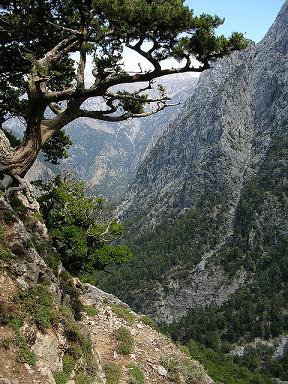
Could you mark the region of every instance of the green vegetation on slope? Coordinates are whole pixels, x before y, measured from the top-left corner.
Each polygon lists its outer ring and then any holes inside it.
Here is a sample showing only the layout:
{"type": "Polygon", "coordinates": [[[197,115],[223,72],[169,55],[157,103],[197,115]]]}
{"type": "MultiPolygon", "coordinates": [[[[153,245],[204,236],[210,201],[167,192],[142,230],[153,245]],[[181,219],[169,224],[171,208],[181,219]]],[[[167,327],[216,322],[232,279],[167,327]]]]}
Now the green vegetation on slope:
{"type": "Polygon", "coordinates": [[[105,201],[101,198],[85,197],[84,183],[78,181],[57,176],[54,180],[45,184],[41,183],[42,194],[39,199],[42,214],[49,231],[50,237],[54,245],[60,254],[60,258],[65,268],[72,273],[77,275],[86,274],[92,275],[96,270],[103,270],[109,265],[116,265],[127,262],[131,259],[132,253],[126,245],[117,245],[112,242],[123,235],[123,226],[115,219],[108,220],[105,216],[103,209],[105,201]]]}
{"type": "MultiPolygon", "coordinates": [[[[219,263],[223,265],[228,275],[233,276],[239,268],[244,268],[251,277],[251,282],[237,291],[229,300],[220,307],[214,306],[200,310],[192,310],[178,323],[171,325],[169,329],[174,338],[186,342],[192,339],[217,351],[228,351],[232,343],[250,341],[256,338],[267,339],[274,338],[288,332],[288,239],[287,232],[288,198],[287,167],[288,147],[288,132],[282,132],[274,137],[267,151],[265,160],[260,170],[245,188],[240,199],[236,214],[234,235],[229,242],[214,258],[214,263],[219,263]]],[[[273,350],[266,352],[265,357],[256,359],[250,350],[250,358],[234,359],[248,367],[286,380],[288,376],[287,357],[276,361],[272,359],[273,350]]],[[[257,352],[259,356],[263,353],[263,348],[257,352]]]]}

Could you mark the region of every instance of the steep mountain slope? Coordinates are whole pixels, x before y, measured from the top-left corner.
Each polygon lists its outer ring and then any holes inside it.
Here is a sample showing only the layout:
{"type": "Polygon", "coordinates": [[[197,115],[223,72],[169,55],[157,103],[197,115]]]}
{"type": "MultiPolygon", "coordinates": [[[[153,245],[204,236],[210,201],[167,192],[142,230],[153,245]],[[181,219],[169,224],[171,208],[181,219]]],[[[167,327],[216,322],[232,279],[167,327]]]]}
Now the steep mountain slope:
{"type": "Polygon", "coordinates": [[[43,223],[35,201],[18,194],[19,200],[14,197],[11,203],[14,208],[0,196],[0,383],[7,384],[96,384],[157,383],[166,384],[178,382],[204,384],[214,383],[201,365],[187,356],[170,340],[149,326],[150,320],[131,311],[128,306],[116,298],[89,284],[82,284],[78,279],[74,279],[62,268],[55,250],[50,244],[47,229],[43,223]]]}
{"type": "MultiPolygon", "coordinates": [[[[84,119],[75,122],[66,128],[74,144],[70,151],[71,156],[61,164],[61,169],[71,169],[75,172],[76,171],[79,178],[86,181],[90,187],[92,193],[103,194],[113,200],[119,200],[124,194],[129,184],[134,178],[139,163],[143,158],[147,150],[161,134],[165,126],[169,120],[176,116],[179,111],[180,105],[175,107],[169,108],[156,115],[143,119],[135,119],[120,123],[108,123],[84,119]]],[[[190,75],[179,75],[181,76],[170,77],[158,80],[158,84],[163,84],[167,90],[167,94],[172,98],[173,104],[182,103],[190,94],[198,80],[190,75]]]]}
{"type": "Polygon", "coordinates": [[[266,332],[266,337],[277,335],[287,328],[285,321],[287,306],[287,244],[288,228],[287,183],[288,167],[287,163],[288,63],[288,4],[286,0],[277,18],[262,42],[215,64],[214,68],[201,76],[197,89],[180,114],[169,127],[139,167],[136,179],[119,210],[119,215],[125,220],[129,238],[136,257],[134,263],[115,278],[105,276],[102,281],[103,286],[115,291],[136,308],[150,314],[162,322],[171,323],[183,317],[190,309],[201,308],[214,304],[220,305],[235,297],[234,292],[242,292],[242,303],[236,299],[231,309],[237,319],[241,314],[239,304],[244,306],[249,303],[251,297],[265,299],[265,319],[260,307],[253,309],[251,322],[247,320],[242,329],[252,337],[266,332]],[[248,331],[248,325],[254,327],[258,321],[259,328],[255,333],[248,331]],[[252,296],[256,285],[262,294],[252,296]],[[246,295],[242,291],[240,287],[247,287],[246,295]],[[270,329],[274,320],[275,330],[270,329]],[[276,275],[279,283],[275,287],[276,275]],[[273,302],[278,303],[273,309],[273,302]]]}

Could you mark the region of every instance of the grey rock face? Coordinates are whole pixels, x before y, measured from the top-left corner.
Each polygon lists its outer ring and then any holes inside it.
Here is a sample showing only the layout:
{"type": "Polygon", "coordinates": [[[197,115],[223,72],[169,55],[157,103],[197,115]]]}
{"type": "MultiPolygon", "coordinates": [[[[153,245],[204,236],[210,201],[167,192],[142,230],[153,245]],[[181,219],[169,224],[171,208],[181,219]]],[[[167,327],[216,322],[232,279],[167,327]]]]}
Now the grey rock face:
{"type": "MultiPolygon", "coordinates": [[[[232,280],[228,278],[222,267],[213,265],[213,260],[233,235],[235,228],[235,212],[249,182],[257,175],[261,175],[267,153],[274,146],[274,136],[285,134],[288,114],[288,24],[288,4],[286,0],[276,20],[261,43],[255,46],[251,44],[245,51],[233,54],[230,58],[219,60],[212,69],[204,73],[194,94],[188,101],[178,117],[169,126],[140,166],[136,179],[118,210],[119,216],[128,221],[132,232],[145,231],[176,222],[192,209],[196,209],[204,202],[211,203],[211,217],[220,210],[224,199],[227,209],[221,212],[222,222],[218,227],[219,239],[217,244],[208,244],[202,255],[202,260],[183,277],[183,269],[181,265],[166,271],[165,276],[159,276],[160,283],[155,283],[156,298],[150,301],[139,291],[140,303],[151,314],[163,321],[170,322],[178,319],[186,313],[188,309],[207,305],[212,302],[221,304],[234,292],[252,277],[240,270],[232,280]]],[[[254,242],[259,240],[269,225],[281,228],[282,233],[288,233],[286,213],[281,210],[271,196],[266,196],[260,211],[255,213],[255,227],[249,235],[249,242],[252,247],[254,242]]]]}

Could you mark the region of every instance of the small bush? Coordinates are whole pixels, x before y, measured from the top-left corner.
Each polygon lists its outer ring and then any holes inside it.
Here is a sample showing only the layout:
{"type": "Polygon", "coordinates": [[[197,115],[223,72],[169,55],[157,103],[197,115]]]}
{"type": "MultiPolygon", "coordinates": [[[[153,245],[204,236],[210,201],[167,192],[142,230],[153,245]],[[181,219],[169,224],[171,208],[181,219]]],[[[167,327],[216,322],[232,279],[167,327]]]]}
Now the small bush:
{"type": "Polygon", "coordinates": [[[99,313],[97,309],[91,306],[84,306],[84,310],[87,314],[89,316],[95,316],[99,313]]]}
{"type": "Polygon", "coordinates": [[[2,348],[6,350],[8,350],[10,346],[12,340],[9,338],[4,338],[6,339],[1,339],[0,342],[0,348],[2,348]]]}
{"type": "Polygon", "coordinates": [[[28,208],[24,206],[22,202],[15,196],[12,196],[10,199],[10,204],[12,208],[16,211],[21,214],[26,214],[28,210],[28,208]]]}
{"type": "Polygon", "coordinates": [[[130,377],[128,383],[131,384],[144,384],[145,380],[145,377],[143,372],[139,366],[135,364],[131,364],[128,366],[129,370],[129,375],[130,377]]]}
{"type": "Polygon", "coordinates": [[[174,382],[178,383],[183,381],[188,384],[196,384],[202,381],[206,374],[204,369],[201,365],[197,365],[191,360],[187,358],[182,359],[181,357],[175,355],[171,355],[162,359],[163,366],[167,369],[168,373],[168,379],[174,382]]]}
{"type": "Polygon", "coordinates": [[[75,358],[71,354],[66,351],[65,355],[64,355],[62,363],[63,363],[63,367],[62,371],[56,372],[54,374],[54,379],[56,384],[66,384],[66,383],[69,379],[69,378],[73,371],[75,366],[76,362],[75,358]]]}
{"type": "Polygon", "coordinates": [[[26,314],[32,316],[36,323],[40,328],[46,329],[57,323],[59,320],[59,315],[54,307],[53,298],[52,294],[48,291],[47,287],[43,286],[39,286],[35,288],[29,288],[22,292],[17,295],[16,300],[20,302],[26,314]]]}
{"type": "Polygon", "coordinates": [[[15,221],[16,220],[15,216],[13,212],[9,210],[2,210],[0,214],[1,219],[7,224],[9,224],[15,221]]]}
{"type": "Polygon", "coordinates": [[[147,325],[154,329],[157,329],[157,326],[155,321],[151,318],[147,316],[141,316],[140,321],[146,325],[147,325]]]}
{"type": "Polygon", "coordinates": [[[20,343],[19,341],[19,348],[20,348],[17,360],[21,363],[26,363],[31,366],[34,366],[37,360],[37,359],[36,355],[32,352],[26,341],[26,340],[23,339],[20,343]]]}
{"type": "Polygon", "coordinates": [[[95,286],[97,285],[97,281],[92,275],[88,274],[82,274],[78,275],[78,277],[82,283],[87,283],[95,286]]]}
{"type": "Polygon", "coordinates": [[[34,218],[43,224],[45,223],[45,221],[41,213],[39,212],[34,212],[32,215],[34,218]]]}
{"type": "Polygon", "coordinates": [[[18,354],[17,361],[21,363],[26,363],[30,365],[31,366],[35,365],[35,364],[37,360],[36,356],[31,350],[24,336],[22,335],[21,334],[20,329],[23,324],[22,320],[20,319],[12,319],[10,322],[11,327],[14,329],[16,338],[16,343],[19,348],[19,352],[18,354]]]}
{"type": "Polygon", "coordinates": [[[111,362],[110,362],[105,365],[104,369],[106,376],[107,384],[118,384],[120,379],[121,371],[119,367],[115,364],[111,362]]]}
{"type": "Polygon", "coordinates": [[[125,355],[132,353],[133,347],[133,338],[131,333],[129,329],[125,327],[121,327],[116,330],[115,334],[117,343],[117,347],[116,349],[117,353],[125,355]]]}
{"type": "Polygon", "coordinates": [[[9,248],[2,244],[0,244],[0,260],[6,261],[12,258],[13,258],[14,255],[13,254],[9,248]]]}
{"type": "Polygon", "coordinates": [[[130,310],[122,306],[118,305],[111,305],[111,308],[114,313],[119,317],[123,319],[129,323],[127,324],[133,324],[135,320],[135,316],[130,312],[130,310]]]}
{"type": "Polygon", "coordinates": [[[83,305],[80,300],[79,298],[80,294],[78,289],[74,286],[71,276],[67,271],[65,271],[61,273],[60,278],[60,286],[63,293],[69,295],[70,299],[70,306],[72,310],[74,316],[76,320],[81,320],[81,313],[83,310],[83,305]]]}
{"type": "Polygon", "coordinates": [[[44,260],[47,266],[52,269],[56,271],[59,266],[60,262],[60,257],[58,255],[54,254],[51,254],[47,256],[44,260]]]}
{"type": "Polygon", "coordinates": [[[2,302],[0,302],[0,325],[4,325],[9,323],[11,320],[11,315],[7,309],[4,303],[2,302]]]}
{"type": "Polygon", "coordinates": [[[95,380],[89,375],[84,372],[78,372],[75,377],[74,380],[76,384],[94,384],[95,380]]]}
{"type": "Polygon", "coordinates": [[[53,374],[54,379],[56,384],[66,384],[67,380],[67,378],[64,372],[62,370],[61,372],[57,372],[53,374]]]}
{"type": "Polygon", "coordinates": [[[67,378],[70,376],[75,366],[76,361],[75,360],[74,356],[71,355],[66,353],[63,358],[63,371],[67,378]]]}

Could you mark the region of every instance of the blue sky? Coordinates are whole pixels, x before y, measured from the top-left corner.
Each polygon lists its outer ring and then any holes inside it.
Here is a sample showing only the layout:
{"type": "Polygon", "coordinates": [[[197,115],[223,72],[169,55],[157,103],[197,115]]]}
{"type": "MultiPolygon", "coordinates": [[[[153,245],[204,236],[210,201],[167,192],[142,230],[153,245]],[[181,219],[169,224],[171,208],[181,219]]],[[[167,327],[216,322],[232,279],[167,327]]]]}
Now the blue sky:
{"type": "Polygon", "coordinates": [[[259,42],[264,36],[275,19],[285,0],[205,0],[186,0],[186,5],[193,9],[195,14],[207,13],[220,16],[225,18],[225,22],[223,26],[219,28],[219,32],[227,36],[234,31],[245,33],[246,38],[259,42]]]}

